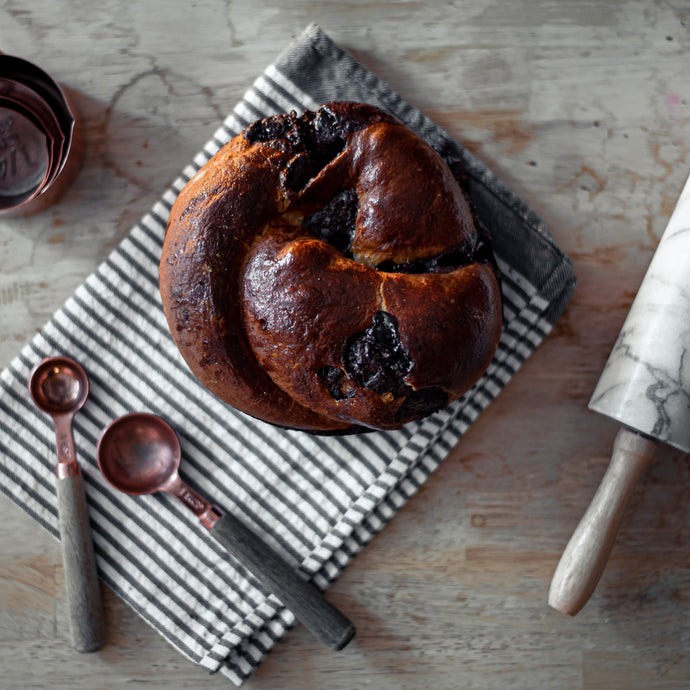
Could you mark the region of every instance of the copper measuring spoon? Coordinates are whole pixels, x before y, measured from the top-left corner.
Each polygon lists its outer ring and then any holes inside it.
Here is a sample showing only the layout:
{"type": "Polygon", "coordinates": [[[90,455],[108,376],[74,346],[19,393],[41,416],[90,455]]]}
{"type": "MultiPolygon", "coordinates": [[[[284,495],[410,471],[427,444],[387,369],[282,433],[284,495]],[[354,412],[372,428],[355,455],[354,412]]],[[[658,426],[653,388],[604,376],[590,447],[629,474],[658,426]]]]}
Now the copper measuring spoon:
{"type": "Polygon", "coordinates": [[[317,588],[301,578],[295,570],[237,518],[220,510],[183,482],[178,473],[181,456],[181,447],[176,433],[168,423],[156,415],[145,413],[131,413],[115,420],[104,430],[97,447],[98,465],[106,480],[117,489],[132,495],[150,494],[160,491],[165,491],[175,496],[198,517],[214,538],[225,547],[230,554],[249,570],[293,612],[297,618],[326,646],[335,650],[343,649],[355,634],[354,626],[340,611],[331,605],[317,588]]]}
{"type": "Polygon", "coordinates": [[[59,522],[70,628],[75,648],[81,652],[96,651],[105,643],[105,631],[103,607],[89,522],[83,479],[76,457],[72,428],[73,415],[85,404],[89,390],[87,374],[78,363],[66,357],[46,358],[34,368],[29,381],[29,391],[37,407],[51,416],[55,426],[57,455],[56,482],[59,522]]]}

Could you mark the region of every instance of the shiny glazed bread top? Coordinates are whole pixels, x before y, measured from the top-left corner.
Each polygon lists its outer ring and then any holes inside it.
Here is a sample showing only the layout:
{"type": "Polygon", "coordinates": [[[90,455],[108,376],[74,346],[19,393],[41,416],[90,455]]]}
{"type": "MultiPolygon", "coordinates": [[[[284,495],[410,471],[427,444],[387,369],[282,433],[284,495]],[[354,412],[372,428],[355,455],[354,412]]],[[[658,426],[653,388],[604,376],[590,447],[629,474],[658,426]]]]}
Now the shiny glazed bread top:
{"type": "Polygon", "coordinates": [[[160,290],[172,336],[195,376],[217,396],[246,413],[276,425],[318,432],[345,432],[367,428],[392,429],[429,414],[462,395],[485,371],[497,347],[501,325],[500,289],[487,233],[479,226],[462,189],[445,161],[407,126],[378,108],[358,103],[330,103],[313,112],[275,116],[254,123],[221,149],[183,189],[171,211],[160,266],[160,290]]]}

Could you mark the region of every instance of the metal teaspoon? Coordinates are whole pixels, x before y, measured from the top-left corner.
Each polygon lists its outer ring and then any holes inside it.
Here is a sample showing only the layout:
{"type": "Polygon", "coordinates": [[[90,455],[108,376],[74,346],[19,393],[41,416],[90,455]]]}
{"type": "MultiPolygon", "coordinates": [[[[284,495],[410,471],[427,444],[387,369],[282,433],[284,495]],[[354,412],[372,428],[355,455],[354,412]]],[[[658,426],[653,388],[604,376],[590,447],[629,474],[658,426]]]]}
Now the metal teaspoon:
{"type": "Polygon", "coordinates": [[[97,447],[98,465],[106,480],[117,489],[132,495],[148,494],[164,491],[176,496],[184,505],[200,518],[201,522],[228,552],[250,571],[291,610],[300,621],[326,646],[335,650],[342,650],[355,635],[355,627],[342,613],[328,602],[319,590],[299,576],[295,570],[245,525],[231,514],[221,512],[193,489],[185,484],[179,476],[178,469],[181,459],[181,447],[176,433],[168,423],[156,415],[145,413],[131,413],[115,420],[104,430],[97,447]]]}
{"type": "Polygon", "coordinates": [[[82,474],[77,460],[72,431],[72,420],[75,413],[82,407],[88,396],[88,379],[84,370],[77,362],[65,357],[54,357],[42,360],[32,372],[29,383],[30,394],[37,407],[51,416],[55,425],[57,454],[56,483],[59,521],[70,627],[74,646],[79,652],[92,652],[102,647],[106,639],[103,607],[90,528],[82,474]]]}

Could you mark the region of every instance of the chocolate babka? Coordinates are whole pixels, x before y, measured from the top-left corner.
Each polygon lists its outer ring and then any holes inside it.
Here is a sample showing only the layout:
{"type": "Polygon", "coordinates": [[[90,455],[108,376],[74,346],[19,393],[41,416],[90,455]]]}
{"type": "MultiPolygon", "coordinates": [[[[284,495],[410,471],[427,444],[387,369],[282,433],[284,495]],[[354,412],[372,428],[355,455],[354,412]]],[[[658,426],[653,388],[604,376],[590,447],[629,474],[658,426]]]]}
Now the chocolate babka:
{"type": "Polygon", "coordinates": [[[171,211],[160,266],[160,290],[172,337],[193,373],[215,395],[241,411],[278,426],[317,432],[349,432],[366,429],[392,429],[436,411],[465,393],[487,369],[497,347],[501,329],[500,286],[487,231],[480,224],[459,181],[459,163],[451,165],[397,118],[368,104],[337,102],[303,114],[280,115],[257,121],[223,147],[184,187],[171,211]]]}

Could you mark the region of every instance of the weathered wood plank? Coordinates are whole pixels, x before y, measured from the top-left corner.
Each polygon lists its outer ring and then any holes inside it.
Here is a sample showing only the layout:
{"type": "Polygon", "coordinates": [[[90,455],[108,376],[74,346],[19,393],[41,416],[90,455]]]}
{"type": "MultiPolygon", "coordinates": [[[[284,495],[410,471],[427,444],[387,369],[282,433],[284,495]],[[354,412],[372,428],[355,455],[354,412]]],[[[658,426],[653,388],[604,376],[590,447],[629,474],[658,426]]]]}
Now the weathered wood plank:
{"type": "MultiPolygon", "coordinates": [[[[688,633],[690,618],[690,466],[687,456],[663,447],[635,491],[607,568],[593,598],[576,618],[568,619],[547,608],[549,582],[562,550],[608,465],[615,427],[585,407],[690,167],[689,11],[685,2],[547,0],[435,2],[337,0],[326,4],[211,0],[205,3],[9,0],[0,5],[0,48],[36,61],[69,88],[86,125],[87,151],[84,169],[62,202],[37,217],[0,222],[0,367],[6,364],[129,230],[210,135],[255,77],[307,23],[314,21],[485,161],[541,214],[574,261],[580,287],[554,332],[471,429],[441,468],[334,585],[328,597],[354,621],[359,637],[341,653],[326,653],[301,626],[289,633],[246,686],[250,688],[518,688],[686,688],[690,680],[688,633]]],[[[108,643],[102,651],[83,656],[71,650],[66,620],[64,578],[58,544],[4,497],[0,501],[0,687],[115,688],[134,683],[155,687],[229,687],[222,677],[207,677],[105,588],[108,643]]]]}

